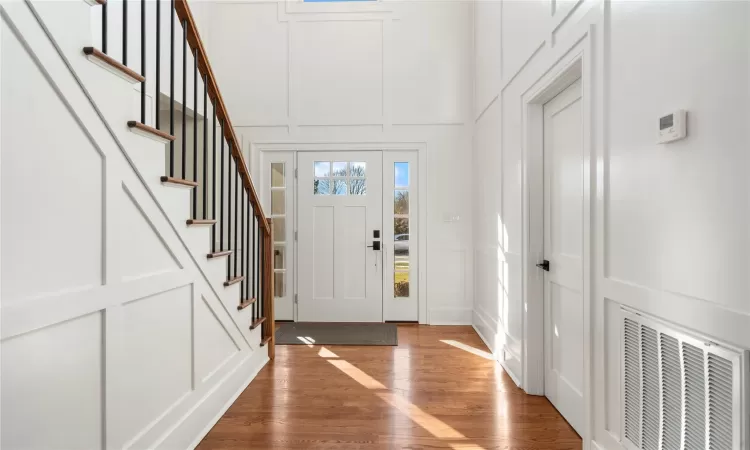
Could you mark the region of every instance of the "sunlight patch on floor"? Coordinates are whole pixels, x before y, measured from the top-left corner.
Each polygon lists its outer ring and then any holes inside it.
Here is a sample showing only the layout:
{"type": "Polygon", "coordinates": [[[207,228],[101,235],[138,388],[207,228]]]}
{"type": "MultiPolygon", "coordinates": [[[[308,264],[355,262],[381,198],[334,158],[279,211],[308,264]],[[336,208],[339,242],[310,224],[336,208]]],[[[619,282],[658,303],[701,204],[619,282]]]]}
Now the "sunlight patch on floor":
{"type": "Polygon", "coordinates": [[[338,355],[337,355],[331,351],[324,347],[321,347],[319,353],[318,351],[318,356],[320,356],[324,358],[338,358],[338,355]]]}
{"type": "Polygon", "coordinates": [[[420,426],[438,438],[443,439],[465,439],[465,436],[437,418],[423,411],[418,407],[402,397],[391,393],[376,393],[379,397],[403,413],[420,426]]]}
{"type": "Polygon", "coordinates": [[[366,388],[376,390],[380,389],[384,390],[387,389],[384,385],[379,382],[347,361],[338,359],[328,359],[327,361],[333,365],[366,388]]]}
{"type": "Polygon", "coordinates": [[[492,354],[487,352],[470,346],[454,340],[441,340],[440,342],[447,344],[468,352],[485,359],[491,360],[495,359],[492,354]]]}

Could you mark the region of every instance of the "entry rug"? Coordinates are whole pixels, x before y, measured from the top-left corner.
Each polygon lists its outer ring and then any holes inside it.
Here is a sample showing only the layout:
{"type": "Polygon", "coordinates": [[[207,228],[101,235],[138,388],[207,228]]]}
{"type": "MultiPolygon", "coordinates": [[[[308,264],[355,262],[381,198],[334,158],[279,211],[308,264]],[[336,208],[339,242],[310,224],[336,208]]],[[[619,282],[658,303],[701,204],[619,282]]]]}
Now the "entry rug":
{"type": "Polygon", "coordinates": [[[280,323],[275,336],[275,345],[342,345],[365,346],[398,346],[397,328],[396,324],[381,323],[302,323],[280,323]]]}

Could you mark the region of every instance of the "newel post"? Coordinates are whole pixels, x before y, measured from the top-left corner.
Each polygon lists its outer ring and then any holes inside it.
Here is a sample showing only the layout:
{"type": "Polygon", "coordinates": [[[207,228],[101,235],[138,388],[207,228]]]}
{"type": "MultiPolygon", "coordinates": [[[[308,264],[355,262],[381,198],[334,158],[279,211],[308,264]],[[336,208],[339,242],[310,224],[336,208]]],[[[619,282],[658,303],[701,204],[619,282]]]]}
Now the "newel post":
{"type": "Polygon", "coordinates": [[[268,344],[268,355],[272,361],[275,357],[275,338],[274,285],[274,270],[273,229],[273,219],[267,218],[268,232],[264,234],[264,267],[263,271],[264,275],[264,286],[267,286],[264,290],[264,308],[266,317],[264,335],[271,338],[268,344]]]}

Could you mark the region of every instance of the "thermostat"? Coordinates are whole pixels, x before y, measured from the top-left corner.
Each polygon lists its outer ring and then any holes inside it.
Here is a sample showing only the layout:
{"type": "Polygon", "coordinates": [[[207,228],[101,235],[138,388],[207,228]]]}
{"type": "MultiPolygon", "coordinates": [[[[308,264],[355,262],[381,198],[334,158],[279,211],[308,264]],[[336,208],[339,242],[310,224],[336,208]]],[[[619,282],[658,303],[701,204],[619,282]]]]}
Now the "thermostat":
{"type": "Polygon", "coordinates": [[[677,110],[670,114],[664,116],[659,119],[659,138],[658,143],[667,143],[682,139],[686,137],[686,110],[677,110]]]}

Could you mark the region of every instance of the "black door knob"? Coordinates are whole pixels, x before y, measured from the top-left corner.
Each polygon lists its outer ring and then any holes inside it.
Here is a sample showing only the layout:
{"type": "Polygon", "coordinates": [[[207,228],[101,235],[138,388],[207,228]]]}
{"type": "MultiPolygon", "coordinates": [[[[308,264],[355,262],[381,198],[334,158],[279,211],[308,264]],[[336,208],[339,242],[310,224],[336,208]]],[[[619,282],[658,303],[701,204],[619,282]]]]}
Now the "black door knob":
{"type": "Polygon", "coordinates": [[[550,264],[548,260],[544,260],[542,263],[536,264],[537,267],[545,271],[549,272],[550,268],[550,264]]]}

